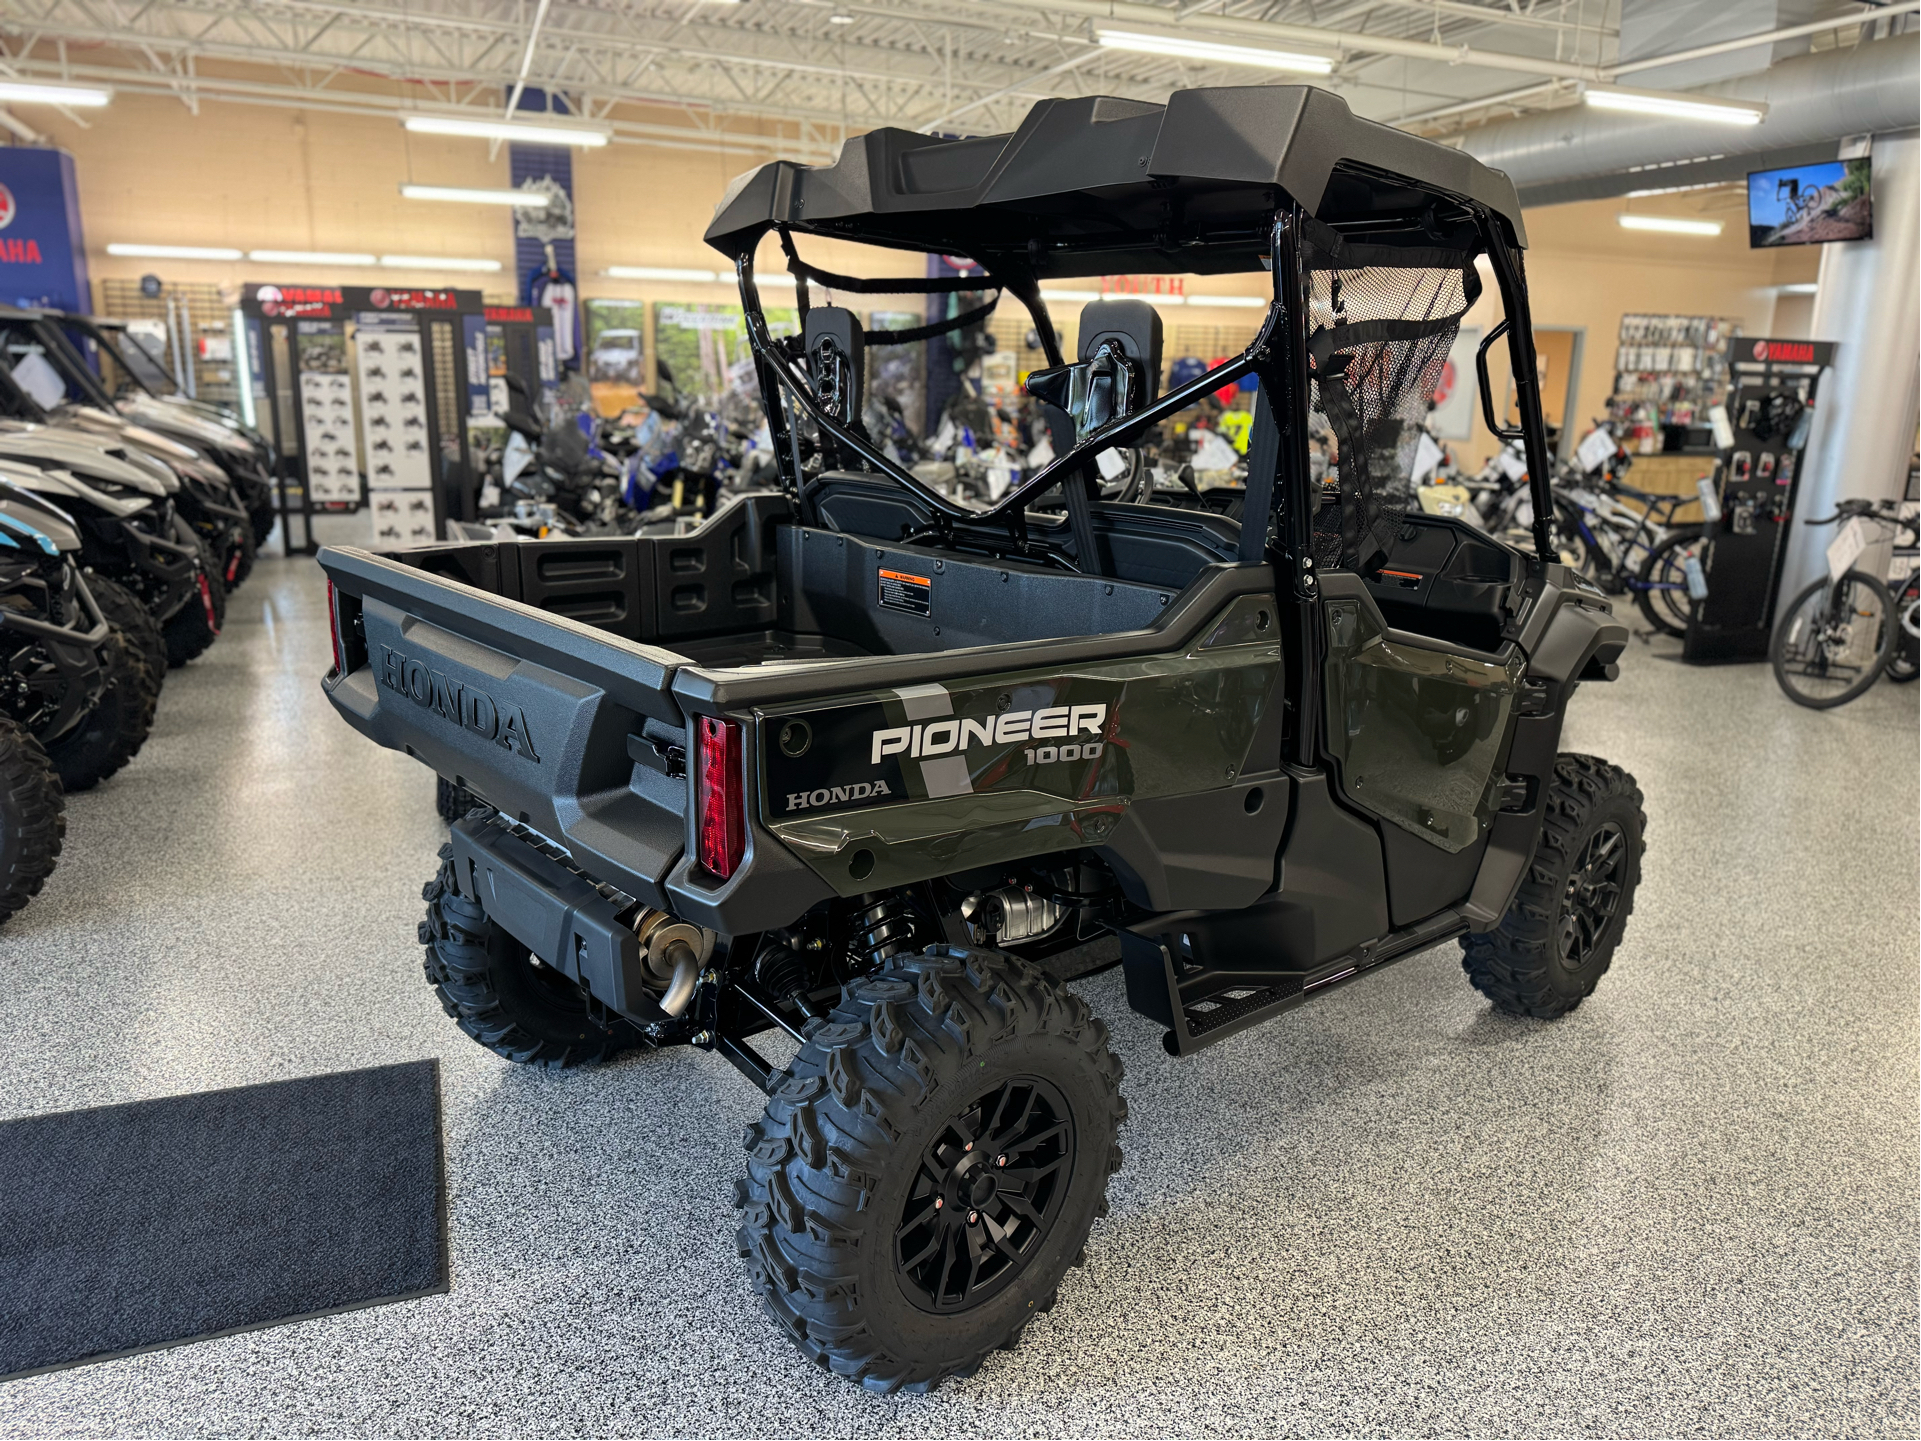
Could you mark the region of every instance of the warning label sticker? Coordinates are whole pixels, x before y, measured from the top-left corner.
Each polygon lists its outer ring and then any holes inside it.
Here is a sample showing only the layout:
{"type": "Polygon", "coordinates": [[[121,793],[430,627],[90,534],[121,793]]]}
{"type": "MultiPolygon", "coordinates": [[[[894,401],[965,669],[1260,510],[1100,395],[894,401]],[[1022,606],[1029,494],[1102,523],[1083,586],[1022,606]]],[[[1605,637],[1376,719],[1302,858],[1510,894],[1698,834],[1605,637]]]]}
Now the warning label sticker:
{"type": "Polygon", "coordinates": [[[884,569],[878,572],[878,599],[881,606],[923,616],[931,614],[930,593],[931,581],[925,577],[884,569]]]}

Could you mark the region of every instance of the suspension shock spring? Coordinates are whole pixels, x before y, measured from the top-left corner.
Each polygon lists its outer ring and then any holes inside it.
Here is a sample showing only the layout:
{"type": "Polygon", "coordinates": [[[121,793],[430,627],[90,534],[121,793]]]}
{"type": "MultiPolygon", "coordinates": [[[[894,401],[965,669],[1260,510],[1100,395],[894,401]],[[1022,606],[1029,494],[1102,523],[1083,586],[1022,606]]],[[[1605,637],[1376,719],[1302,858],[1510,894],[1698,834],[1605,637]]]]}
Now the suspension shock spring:
{"type": "Polygon", "coordinates": [[[868,893],[855,899],[855,911],[851,915],[850,957],[858,960],[865,969],[877,969],[893,956],[916,948],[917,914],[908,897],[898,892],[868,893]]]}

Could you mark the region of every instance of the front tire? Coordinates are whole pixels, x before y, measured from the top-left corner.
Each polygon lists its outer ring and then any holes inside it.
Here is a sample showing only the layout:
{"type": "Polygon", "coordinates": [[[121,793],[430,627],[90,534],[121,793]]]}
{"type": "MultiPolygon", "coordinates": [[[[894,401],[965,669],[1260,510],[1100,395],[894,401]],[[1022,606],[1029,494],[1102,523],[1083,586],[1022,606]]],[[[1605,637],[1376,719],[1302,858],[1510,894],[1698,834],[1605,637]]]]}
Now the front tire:
{"type": "Polygon", "coordinates": [[[1647,829],[1642,796],[1631,774],[1592,756],[1564,753],[1557,757],[1547,795],[1542,834],[1531,864],[1507,912],[1493,931],[1462,937],[1463,966],[1470,982],[1500,1010],[1515,1015],[1552,1019],[1570,1011],[1589,995],[1608,969],[1634,905],[1647,829]]]}
{"type": "Polygon", "coordinates": [[[156,687],[162,683],[169,664],[168,646],[161,625],[135,594],[120,583],[90,570],[85,576],[87,588],[102,616],[128,640],[149,668],[156,687]]]}
{"type": "Polygon", "coordinates": [[[107,683],[99,701],[78,725],[46,747],[67,793],[88,790],[125,766],[139,750],[150,732],[160,688],[146,664],[122,632],[114,628],[104,648],[107,683]]]}
{"type": "Polygon", "coordinates": [[[1051,1307],[1068,1268],[1080,1264],[1091,1225],[1106,1209],[1106,1182],[1122,1161],[1116,1135],[1127,1111],[1118,1091],[1123,1069],[1083,1000],[1023,960],[998,952],[944,946],[892,960],[885,971],[851,982],[827,1022],[814,1025],[759,1122],[748,1129],[749,1174],[738,1186],[740,1252],[769,1317],[811,1360],[874,1391],[929,1390],[946,1377],[972,1375],[989,1353],[1013,1346],[1032,1316],[1051,1307]]]}
{"type": "Polygon", "coordinates": [[[201,548],[202,564],[195,576],[197,592],[163,627],[170,666],[178,668],[187,664],[208,649],[219,636],[225,619],[227,594],[215,562],[203,544],[201,548]]]}
{"type": "Polygon", "coordinates": [[[479,905],[459,895],[453,883],[452,846],[440,848],[441,870],[422,890],[429,911],[417,934],[425,949],[425,974],[447,1014],[474,1040],[510,1061],[550,1069],[564,1069],[601,1062],[635,1042],[637,1036],[625,1022],[606,1023],[591,1013],[579,987],[533,957],[527,947],[492,922],[479,905]]]}
{"type": "Polygon", "coordinates": [[[64,798],[59,776],[37,739],[11,719],[0,718],[0,922],[22,908],[40,889],[56,864],[65,833],[64,798]]]}

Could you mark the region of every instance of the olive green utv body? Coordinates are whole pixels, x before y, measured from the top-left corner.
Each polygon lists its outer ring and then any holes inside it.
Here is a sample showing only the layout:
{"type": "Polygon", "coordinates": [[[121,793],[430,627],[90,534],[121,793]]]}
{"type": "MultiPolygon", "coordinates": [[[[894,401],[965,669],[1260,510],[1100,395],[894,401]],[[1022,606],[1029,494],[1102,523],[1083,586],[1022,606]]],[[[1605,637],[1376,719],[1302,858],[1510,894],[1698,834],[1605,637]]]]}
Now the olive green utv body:
{"type": "MultiPolygon", "coordinates": [[[[1611,680],[1628,635],[1598,591],[1556,561],[1542,525],[1530,553],[1411,503],[1413,454],[1461,320],[1491,274],[1503,313],[1482,351],[1505,335],[1513,375],[1535,375],[1514,189],[1466,155],[1354,118],[1340,99],[1302,86],[1177,92],[1165,107],[1104,99],[1042,102],[1015,134],[954,141],[888,130],[851,140],[835,166],[766,165],[735,183],[707,235],[735,264],[782,487],[734,500],[692,534],[443,545],[384,555],[328,549],[336,654],[325,690],[341,715],[372,740],[415,756],[472,799],[427,890],[426,971],[448,1013],[474,1038],[516,1061],[562,1067],[673,1043],[719,1050],[770,1097],[749,1138],[737,1244],[770,1316],[812,1360],[878,1390],[928,1387],[1010,1344],[1082,1255],[1120,1155],[1120,1065],[1072,978],[1118,964],[1129,1002],[1180,1057],[1455,937],[1469,979],[1505,1011],[1553,1017],[1589,995],[1617,949],[1638,881],[1644,821],[1633,779],[1601,760],[1559,752],[1562,717],[1579,682],[1611,680]],[[877,449],[862,421],[866,347],[961,330],[1007,292],[1027,305],[1050,364],[1029,377],[1058,456],[986,508],[955,499],[877,449]],[[1040,297],[1042,279],[1154,271],[1264,273],[1273,301],[1254,343],[1198,380],[1162,394],[1159,318],[1139,300],[1086,305],[1069,361],[1040,297]],[[1103,499],[1097,463],[1221,385],[1259,382],[1244,484],[1166,504],[1103,499]],[[960,277],[866,282],[810,267],[795,242],[814,235],[973,260],[960,277]],[[915,291],[950,299],[919,332],[869,331],[850,308],[809,304],[811,282],[840,294],[915,291]],[[772,234],[800,283],[802,334],[770,334],[753,279],[756,248],[772,234]],[[1332,436],[1330,467],[1315,470],[1309,434],[1332,436]]],[[[1534,387],[1516,393],[1540,517],[1551,463],[1534,387]]]]}

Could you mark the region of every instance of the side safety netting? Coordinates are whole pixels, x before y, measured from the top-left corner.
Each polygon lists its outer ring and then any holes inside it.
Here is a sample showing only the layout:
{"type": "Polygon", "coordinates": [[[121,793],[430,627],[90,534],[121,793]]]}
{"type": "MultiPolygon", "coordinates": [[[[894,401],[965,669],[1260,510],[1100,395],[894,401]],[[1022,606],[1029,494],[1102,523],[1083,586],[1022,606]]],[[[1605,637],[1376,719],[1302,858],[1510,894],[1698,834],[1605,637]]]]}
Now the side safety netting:
{"type": "Polygon", "coordinates": [[[1307,247],[1309,270],[1308,348],[1313,377],[1310,428],[1327,463],[1314,530],[1315,562],[1322,569],[1375,570],[1390,549],[1414,496],[1413,475],[1420,438],[1464,314],[1477,301],[1482,287],[1470,253],[1446,248],[1406,248],[1343,242],[1330,232],[1307,247]]]}

